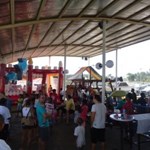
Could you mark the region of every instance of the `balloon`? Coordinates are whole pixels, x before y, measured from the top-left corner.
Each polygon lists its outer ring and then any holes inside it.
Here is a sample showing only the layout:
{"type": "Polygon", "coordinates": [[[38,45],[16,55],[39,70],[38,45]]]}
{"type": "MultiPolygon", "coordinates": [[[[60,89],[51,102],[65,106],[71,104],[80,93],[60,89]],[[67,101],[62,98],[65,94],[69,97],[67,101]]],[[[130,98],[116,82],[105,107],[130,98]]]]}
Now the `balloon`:
{"type": "Polygon", "coordinates": [[[25,58],[18,58],[18,62],[20,62],[18,64],[19,68],[24,72],[22,73],[26,73],[27,69],[27,59],[25,58]]]}
{"type": "Polygon", "coordinates": [[[15,72],[11,72],[7,73],[6,78],[9,80],[7,81],[17,80],[17,76],[15,72]]]}

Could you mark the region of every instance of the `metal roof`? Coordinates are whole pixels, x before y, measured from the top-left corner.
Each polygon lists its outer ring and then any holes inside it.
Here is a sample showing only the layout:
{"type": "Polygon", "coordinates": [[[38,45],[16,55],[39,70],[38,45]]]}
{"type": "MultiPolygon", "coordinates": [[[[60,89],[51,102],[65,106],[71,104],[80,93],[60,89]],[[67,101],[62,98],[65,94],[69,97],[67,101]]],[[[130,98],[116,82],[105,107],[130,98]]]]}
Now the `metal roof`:
{"type": "Polygon", "coordinates": [[[102,29],[98,26],[99,22],[106,21],[106,51],[108,52],[150,39],[150,0],[0,0],[0,55],[1,61],[5,61],[5,63],[10,63],[15,61],[19,58],[24,58],[46,56],[64,56],[64,48],[66,45],[67,51],[66,56],[91,57],[96,56],[102,53],[102,41],[103,34],[102,29]]]}

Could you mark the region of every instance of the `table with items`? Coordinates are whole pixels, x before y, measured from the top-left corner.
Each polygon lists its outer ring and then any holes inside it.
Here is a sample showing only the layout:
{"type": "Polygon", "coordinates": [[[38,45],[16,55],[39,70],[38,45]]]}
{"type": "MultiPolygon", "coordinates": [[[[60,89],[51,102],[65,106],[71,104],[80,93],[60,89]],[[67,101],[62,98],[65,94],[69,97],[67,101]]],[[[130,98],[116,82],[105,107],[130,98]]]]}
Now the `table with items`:
{"type": "MultiPolygon", "coordinates": [[[[120,114],[118,114],[114,113],[116,114],[111,114],[110,117],[111,119],[119,123],[120,127],[120,143],[121,141],[120,145],[120,149],[123,150],[124,149],[123,134],[124,127],[129,125],[134,119],[135,118],[131,115],[124,114],[126,115],[120,114]]],[[[130,149],[132,149],[132,138],[130,135],[130,149]]]]}

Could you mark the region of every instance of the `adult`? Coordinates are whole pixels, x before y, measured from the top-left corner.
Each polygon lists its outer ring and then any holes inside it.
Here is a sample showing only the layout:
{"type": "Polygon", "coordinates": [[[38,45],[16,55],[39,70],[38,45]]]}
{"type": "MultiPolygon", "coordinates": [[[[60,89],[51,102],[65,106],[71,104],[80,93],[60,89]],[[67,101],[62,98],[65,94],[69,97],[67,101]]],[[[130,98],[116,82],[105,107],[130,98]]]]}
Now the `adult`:
{"type": "Polygon", "coordinates": [[[50,97],[51,97],[53,102],[56,108],[58,101],[58,94],[56,93],[56,89],[53,89],[51,95],[50,93],[50,97]]]}
{"type": "Polygon", "coordinates": [[[92,146],[92,150],[96,150],[96,143],[99,141],[101,144],[100,143],[101,149],[102,150],[106,149],[105,148],[105,129],[106,113],[106,107],[101,101],[101,99],[99,95],[95,95],[93,99],[94,104],[92,105],[91,114],[91,138],[92,146]]]}
{"type": "Polygon", "coordinates": [[[60,89],[60,102],[63,102],[64,98],[63,100],[64,96],[64,91],[61,87],[60,89]]]}
{"type": "Polygon", "coordinates": [[[45,95],[40,95],[39,101],[37,105],[36,110],[37,117],[39,130],[39,150],[45,150],[46,148],[47,143],[49,138],[49,123],[50,115],[48,115],[47,111],[46,113],[45,102],[46,98],[45,95]]]}
{"type": "MultiPolygon", "coordinates": [[[[11,150],[10,146],[2,139],[0,139],[0,150],[11,150]]],[[[4,126],[4,118],[1,114],[0,116],[0,132],[3,130],[4,126]]]]}
{"type": "Polygon", "coordinates": [[[137,100],[139,105],[138,104],[137,111],[139,113],[145,113],[146,112],[146,108],[147,100],[145,95],[146,94],[142,92],[140,95],[141,95],[139,99],[137,100]]]}
{"type": "Polygon", "coordinates": [[[137,96],[135,92],[134,88],[131,89],[132,96],[132,100],[135,105],[137,102],[137,96]]]}
{"type": "Polygon", "coordinates": [[[75,105],[71,95],[69,95],[67,96],[66,107],[66,123],[69,123],[69,119],[71,114],[74,114],[75,109],[75,105]]]}
{"type": "Polygon", "coordinates": [[[9,136],[9,132],[10,120],[11,117],[10,110],[5,106],[6,100],[7,99],[3,98],[1,99],[0,100],[0,113],[4,118],[4,124],[5,124],[3,129],[0,133],[0,138],[6,140],[7,140],[9,136]]]}
{"type": "Polygon", "coordinates": [[[120,98],[122,97],[116,97],[117,99],[117,105],[113,108],[117,109],[122,110],[122,108],[126,101],[125,100],[125,99],[120,98]]]}
{"type": "Polygon", "coordinates": [[[147,104],[146,99],[145,93],[142,92],[140,95],[140,98],[138,100],[138,104],[140,104],[142,106],[146,106],[146,102],[147,104]]]}
{"type": "Polygon", "coordinates": [[[126,100],[125,98],[126,101],[122,108],[122,111],[125,110],[125,113],[130,115],[134,113],[134,109],[132,101],[132,95],[133,94],[129,93],[126,95],[126,100]]]}
{"type": "Polygon", "coordinates": [[[23,149],[23,147],[27,146],[29,149],[30,143],[31,145],[31,140],[33,136],[32,134],[33,128],[36,122],[35,115],[33,107],[31,107],[31,100],[29,99],[27,100],[26,100],[24,105],[22,109],[22,117],[25,118],[30,118],[31,122],[31,124],[22,124],[22,130],[21,145],[21,149],[23,149]]]}
{"type": "Polygon", "coordinates": [[[20,112],[21,114],[23,100],[23,96],[24,95],[20,94],[18,99],[17,102],[17,115],[18,117],[20,112]]]}

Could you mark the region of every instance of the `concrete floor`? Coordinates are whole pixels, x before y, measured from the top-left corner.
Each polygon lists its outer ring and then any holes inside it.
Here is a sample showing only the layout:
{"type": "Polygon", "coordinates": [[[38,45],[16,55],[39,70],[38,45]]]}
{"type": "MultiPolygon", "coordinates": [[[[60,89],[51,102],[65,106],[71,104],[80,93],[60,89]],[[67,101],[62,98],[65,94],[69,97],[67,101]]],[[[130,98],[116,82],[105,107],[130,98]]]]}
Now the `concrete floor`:
{"type": "MultiPolygon", "coordinates": [[[[47,148],[47,150],[76,150],[75,141],[75,139],[73,135],[74,130],[74,126],[73,123],[67,124],[64,122],[59,122],[54,125],[49,141],[47,148]]],[[[13,113],[12,118],[11,130],[10,134],[10,138],[8,142],[12,149],[13,150],[19,150],[20,145],[21,131],[20,118],[16,117],[16,115],[17,114],[13,113]]],[[[106,150],[121,150],[120,147],[120,128],[115,126],[111,128],[109,127],[106,128],[106,150]]],[[[86,133],[86,145],[85,150],[90,150],[91,145],[90,138],[90,129],[88,125],[87,124],[86,133]]],[[[31,148],[27,148],[27,150],[31,149],[32,150],[37,150],[38,148],[38,139],[35,139],[31,146],[31,148]]],[[[150,150],[150,141],[149,143],[145,143],[141,145],[141,150],[150,150]]],[[[124,150],[130,150],[129,145],[130,144],[126,141],[124,141],[124,150]]],[[[133,143],[133,149],[131,150],[137,150],[137,145],[134,145],[133,143]]],[[[99,145],[98,143],[97,148],[97,150],[100,150],[99,145]]],[[[136,136],[135,135],[134,140],[136,140],[136,136]]]]}

